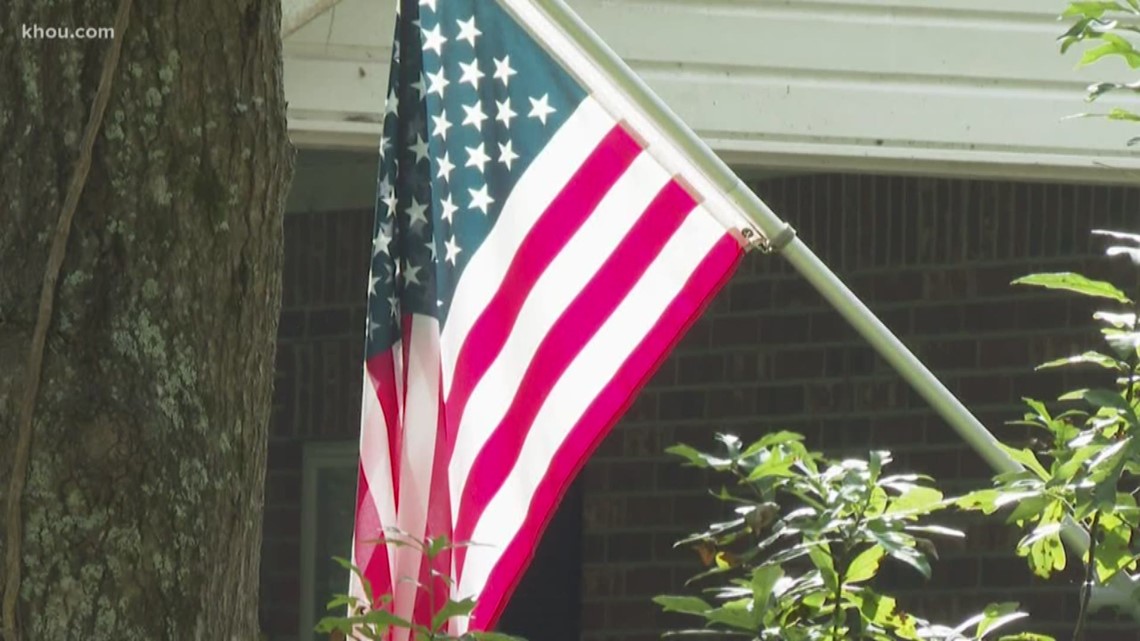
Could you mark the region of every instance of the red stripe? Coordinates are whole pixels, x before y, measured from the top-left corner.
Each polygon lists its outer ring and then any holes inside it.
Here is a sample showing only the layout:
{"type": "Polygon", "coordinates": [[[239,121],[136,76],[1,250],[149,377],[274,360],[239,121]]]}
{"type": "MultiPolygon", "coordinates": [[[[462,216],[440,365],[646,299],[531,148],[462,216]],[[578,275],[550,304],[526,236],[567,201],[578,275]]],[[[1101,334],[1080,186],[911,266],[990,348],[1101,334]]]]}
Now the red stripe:
{"type": "MultiPolygon", "coordinates": [[[[367,479],[362,464],[358,469],[358,491],[354,530],[354,562],[361,568],[365,579],[369,582],[373,595],[378,598],[392,589],[387,545],[383,541],[384,535],[383,526],[371,495],[367,479]]],[[[378,604],[372,603],[373,608],[378,604]]]]}
{"type": "MultiPolygon", "coordinates": [[[[519,453],[535,418],[553,387],[581,350],[627,296],[697,203],[677,182],[671,181],[664,186],[616,248],[551,328],[538,348],[504,417],[479,452],[467,477],[458,511],[455,535],[460,542],[469,540],[486,506],[499,490],[517,461],[519,453]]],[[[465,549],[457,553],[458,575],[462,576],[465,549]]]]}
{"type": "Polygon", "coordinates": [[[492,299],[473,325],[460,349],[447,402],[447,416],[450,425],[457,426],[474,387],[486,372],[504,345],[520,310],[537,279],[594,210],[605,195],[641,151],[636,142],[625,130],[618,126],[612,129],[553,201],[529,232],[512,260],[503,281],[492,299]]]}
{"type": "MultiPolygon", "coordinates": [[[[445,407],[442,399],[440,399],[438,418],[437,438],[435,443],[428,509],[424,539],[437,539],[443,535],[453,541],[451,509],[446,460],[447,449],[445,407]]],[[[430,591],[422,588],[416,591],[416,600],[413,611],[413,621],[422,625],[430,625],[431,618],[446,602],[450,594],[450,587],[443,577],[451,575],[451,550],[444,550],[430,562],[425,554],[421,561],[418,579],[421,586],[430,586],[430,591]]],[[[438,385],[442,391],[442,372],[438,385]]]]}
{"type": "MultiPolygon", "coordinates": [[[[366,364],[367,372],[383,413],[388,438],[389,458],[392,467],[394,505],[398,508],[402,432],[399,428],[399,413],[397,403],[396,375],[392,351],[388,350],[367,360],[366,364]]],[[[362,429],[370,429],[370,426],[362,426],[362,429]]]]}
{"type": "Polygon", "coordinates": [[[742,254],[738,241],[726,234],[713,248],[650,332],[625,362],[604,390],[575,425],[553,459],[549,468],[537,487],[521,529],[507,547],[490,574],[472,616],[471,630],[489,630],[495,625],[507,601],[532,558],[542,534],[566,490],[583,465],[676,344],[731,275],[742,254]]]}

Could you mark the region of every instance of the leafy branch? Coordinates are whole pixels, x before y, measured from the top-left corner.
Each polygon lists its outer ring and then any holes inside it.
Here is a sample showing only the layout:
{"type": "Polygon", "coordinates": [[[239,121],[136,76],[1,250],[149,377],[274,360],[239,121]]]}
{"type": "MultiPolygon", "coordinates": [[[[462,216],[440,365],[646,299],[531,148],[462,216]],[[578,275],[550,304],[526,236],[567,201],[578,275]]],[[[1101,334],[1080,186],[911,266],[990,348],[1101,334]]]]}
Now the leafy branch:
{"type": "MultiPolygon", "coordinates": [[[[937,555],[932,541],[925,537],[961,537],[963,533],[925,520],[955,503],[932,486],[930,477],[916,474],[883,474],[891,459],[889,452],[871,452],[867,459],[832,460],[806,450],[799,434],[776,431],[745,447],[736,436],[719,435],[721,452],[705,453],[684,444],[668,449],[691,465],[729,475],[735,481],[712,495],[734,507],[735,519],[713,523],[676,544],[695,548],[707,568],[688,583],[709,584],[701,590],[705,596],[659,596],[654,600],[666,610],[701,618],[705,630],[681,630],[675,634],[707,633],[766,641],[894,641],[956,641],[988,639],[1000,628],[1023,617],[1014,603],[996,604],[955,627],[934,624],[902,610],[894,597],[875,590],[874,583],[883,561],[901,563],[930,578],[930,557],[937,555]]],[[[1042,641],[1049,637],[1023,633],[1001,638],[1042,641]]]]}
{"type": "MultiPolygon", "coordinates": [[[[477,631],[465,633],[457,637],[447,632],[451,618],[469,616],[476,606],[474,598],[455,599],[452,595],[453,579],[446,573],[432,572],[432,576],[443,581],[448,593],[447,598],[440,600],[434,581],[424,584],[413,577],[403,577],[400,581],[411,582],[428,595],[432,617],[427,624],[412,621],[395,615],[392,610],[393,594],[377,595],[360,568],[345,559],[337,557],[333,560],[343,568],[351,572],[361,584],[364,597],[347,594],[337,594],[326,606],[326,610],[346,613],[322,618],[314,628],[316,632],[329,633],[331,639],[361,638],[376,641],[386,641],[394,629],[410,629],[412,641],[524,641],[502,633],[477,631]]],[[[382,542],[389,546],[413,548],[425,557],[429,568],[440,556],[466,544],[452,542],[445,536],[420,540],[393,531],[393,536],[384,536],[382,542]]]]}

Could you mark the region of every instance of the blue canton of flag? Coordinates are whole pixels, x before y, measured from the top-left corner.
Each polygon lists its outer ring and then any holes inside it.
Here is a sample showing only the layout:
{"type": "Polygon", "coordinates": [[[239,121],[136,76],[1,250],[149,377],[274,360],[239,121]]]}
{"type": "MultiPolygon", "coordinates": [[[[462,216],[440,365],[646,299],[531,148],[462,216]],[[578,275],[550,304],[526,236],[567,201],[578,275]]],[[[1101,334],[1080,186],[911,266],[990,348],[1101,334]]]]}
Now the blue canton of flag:
{"type": "Polygon", "coordinates": [[[369,295],[368,355],[384,351],[400,339],[398,310],[434,316],[444,323],[454,287],[466,264],[495,223],[508,193],[552,136],[585,96],[585,92],[492,0],[437,0],[415,4],[405,1],[398,14],[383,129],[369,295]],[[403,22],[411,22],[418,28],[402,29],[403,22]]]}

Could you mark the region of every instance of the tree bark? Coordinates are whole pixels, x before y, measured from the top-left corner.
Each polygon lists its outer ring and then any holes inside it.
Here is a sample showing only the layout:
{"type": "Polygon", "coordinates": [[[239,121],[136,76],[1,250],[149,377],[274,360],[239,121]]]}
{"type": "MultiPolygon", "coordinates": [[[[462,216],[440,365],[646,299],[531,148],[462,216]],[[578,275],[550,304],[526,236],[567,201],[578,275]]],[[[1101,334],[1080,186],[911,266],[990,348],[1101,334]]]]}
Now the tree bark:
{"type": "MultiPolygon", "coordinates": [[[[22,507],[21,576],[18,611],[22,640],[81,639],[92,641],[257,640],[258,574],[266,446],[280,293],[283,207],[293,165],[286,129],[278,0],[138,1],[134,3],[108,105],[95,145],[92,166],[74,217],[48,334],[22,507]]],[[[22,27],[106,27],[112,24],[119,0],[3,0],[0,4],[0,506],[7,502],[26,367],[48,253],[110,39],[25,39],[22,27]]],[[[8,525],[0,507],[0,536],[8,525]]],[[[9,543],[0,539],[0,559],[9,543]]]]}

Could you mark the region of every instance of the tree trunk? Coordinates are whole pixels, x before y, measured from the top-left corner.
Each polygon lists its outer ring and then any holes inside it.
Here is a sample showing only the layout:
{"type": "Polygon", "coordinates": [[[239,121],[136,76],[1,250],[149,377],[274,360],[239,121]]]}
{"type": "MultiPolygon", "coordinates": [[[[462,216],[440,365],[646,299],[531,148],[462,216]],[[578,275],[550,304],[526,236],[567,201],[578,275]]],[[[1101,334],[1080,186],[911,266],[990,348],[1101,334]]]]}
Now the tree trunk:
{"type": "MultiPolygon", "coordinates": [[[[176,640],[241,641],[258,639],[257,600],[265,460],[280,289],[283,206],[292,170],[292,151],[286,135],[278,0],[134,1],[107,108],[94,148],[93,162],[74,217],[49,329],[22,506],[21,579],[18,610],[22,641],[81,639],[87,641],[176,640]]],[[[1,0],[0,5],[0,538],[3,533],[26,367],[51,242],[111,39],[24,39],[22,27],[110,27],[120,0],[1,0]]],[[[1,563],[10,541],[0,541],[0,578],[7,572],[1,563]]]]}

